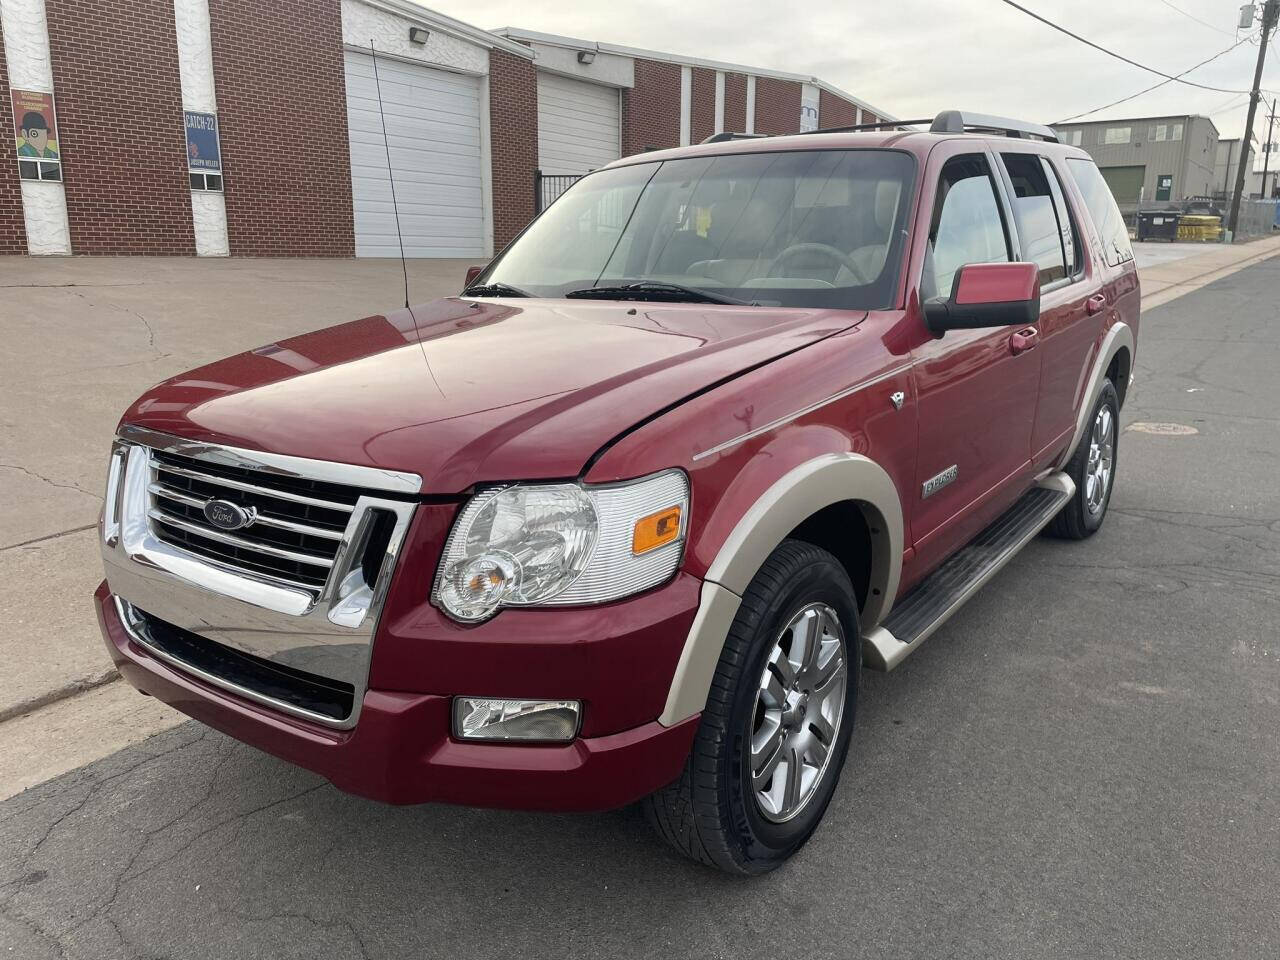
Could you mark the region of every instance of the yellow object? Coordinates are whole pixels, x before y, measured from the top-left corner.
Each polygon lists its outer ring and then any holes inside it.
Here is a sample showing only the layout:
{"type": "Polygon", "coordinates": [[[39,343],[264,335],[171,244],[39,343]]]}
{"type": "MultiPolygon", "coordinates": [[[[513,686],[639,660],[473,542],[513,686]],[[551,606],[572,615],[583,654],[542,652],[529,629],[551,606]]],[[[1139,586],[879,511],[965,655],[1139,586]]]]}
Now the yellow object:
{"type": "Polygon", "coordinates": [[[1207,242],[1220,240],[1222,234],[1221,217],[1206,215],[1183,215],[1179,222],[1177,240],[1207,242]]]}
{"type": "Polygon", "coordinates": [[[633,555],[641,555],[674,541],[679,537],[681,528],[681,507],[677,505],[657,512],[643,518],[636,522],[633,533],[633,555]]]}

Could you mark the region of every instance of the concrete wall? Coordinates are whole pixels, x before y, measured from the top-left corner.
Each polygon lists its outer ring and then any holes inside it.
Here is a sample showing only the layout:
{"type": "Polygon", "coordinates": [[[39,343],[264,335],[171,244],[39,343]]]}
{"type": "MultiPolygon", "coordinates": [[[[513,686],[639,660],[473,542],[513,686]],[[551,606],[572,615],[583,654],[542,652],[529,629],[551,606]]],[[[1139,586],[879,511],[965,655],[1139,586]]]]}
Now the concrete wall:
{"type": "MultiPolygon", "coordinates": [[[[4,0],[0,5],[0,14],[5,52],[5,65],[11,89],[54,93],[53,68],[44,0],[4,0]]],[[[67,254],[71,252],[64,184],[59,182],[21,180],[20,185],[21,206],[28,253],[48,255],[67,254]]],[[[65,163],[65,144],[59,141],[59,149],[65,163]]],[[[2,108],[7,111],[10,100],[6,100],[2,108]]]]}
{"type": "Polygon", "coordinates": [[[12,122],[12,111],[6,108],[11,100],[7,66],[3,41],[3,31],[0,27],[0,105],[6,106],[0,113],[0,255],[27,253],[27,243],[24,222],[21,188],[16,162],[15,137],[12,122]]]}

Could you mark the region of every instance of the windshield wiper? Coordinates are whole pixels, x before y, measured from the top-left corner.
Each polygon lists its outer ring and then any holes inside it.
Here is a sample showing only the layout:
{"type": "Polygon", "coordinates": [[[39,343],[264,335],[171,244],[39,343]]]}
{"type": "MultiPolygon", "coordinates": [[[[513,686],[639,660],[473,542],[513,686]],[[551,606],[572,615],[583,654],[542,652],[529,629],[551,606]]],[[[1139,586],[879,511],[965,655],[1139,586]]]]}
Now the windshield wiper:
{"type": "Polygon", "coordinates": [[[462,291],[461,296],[466,297],[485,297],[496,296],[530,298],[532,294],[512,285],[500,282],[492,282],[468,287],[462,291]]]}
{"type": "Polygon", "coordinates": [[[636,300],[662,299],[676,302],[687,301],[748,306],[759,305],[758,301],[747,301],[680,284],[661,281],[646,280],[618,285],[589,287],[576,290],[563,294],[567,298],[636,300]]]}

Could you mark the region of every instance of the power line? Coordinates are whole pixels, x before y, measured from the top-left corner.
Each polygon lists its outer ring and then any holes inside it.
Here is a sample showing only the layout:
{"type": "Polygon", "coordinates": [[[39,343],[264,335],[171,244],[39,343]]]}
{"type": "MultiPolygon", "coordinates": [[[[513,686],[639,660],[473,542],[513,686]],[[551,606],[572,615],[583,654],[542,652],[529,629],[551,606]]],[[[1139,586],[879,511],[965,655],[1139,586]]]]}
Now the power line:
{"type": "MultiPolygon", "coordinates": [[[[1175,76],[1157,83],[1136,93],[1114,101],[1097,108],[1074,115],[1057,122],[1061,124],[1094,114],[1134,99],[1170,83],[1234,50],[1243,44],[1249,38],[1245,37],[1238,40],[1231,46],[1183,71],[1175,76]]],[[[1247,95],[1247,90],[1242,94],[1247,95]]]]}
{"type": "Polygon", "coordinates": [[[1228,36],[1232,36],[1233,34],[1203,20],[1184,10],[1167,0],[1159,0],[1161,3],[1188,18],[1210,29],[1228,36]]]}
{"type": "Polygon", "coordinates": [[[1209,112],[1208,116],[1212,118],[1236,111],[1243,107],[1247,106],[1248,102],[1247,95],[1243,95],[1247,98],[1242,100],[1239,96],[1227,102],[1221,107],[1213,110],[1209,112]]]}
{"type": "Polygon", "coordinates": [[[1180,75],[1171,75],[1145,65],[1093,42],[1011,0],[1000,0],[1005,4],[1070,37],[1109,56],[1170,81],[1175,81],[1186,85],[1216,92],[1231,93],[1250,92],[1229,88],[1223,88],[1180,79],[1180,75]]]}

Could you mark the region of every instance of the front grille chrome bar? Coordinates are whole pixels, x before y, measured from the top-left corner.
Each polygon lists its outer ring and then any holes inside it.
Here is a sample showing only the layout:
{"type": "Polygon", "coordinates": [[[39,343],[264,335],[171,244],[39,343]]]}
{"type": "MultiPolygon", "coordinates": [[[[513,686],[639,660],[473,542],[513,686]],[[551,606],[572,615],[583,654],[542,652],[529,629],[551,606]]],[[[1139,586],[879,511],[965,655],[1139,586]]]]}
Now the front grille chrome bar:
{"type": "Polygon", "coordinates": [[[339,512],[351,513],[353,508],[349,505],[302,495],[295,493],[258,485],[163,463],[156,463],[158,471],[172,474],[203,482],[231,488],[236,490],[318,507],[339,512]]]}
{"type": "MultiPolygon", "coordinates": [[[[255,519],[255,523],[306,535],[341,541],[343,535],[342,531],[290,521],[259,513],[255,519]]],[[[151,494],[175,501],[201,510],[215,498],[193,496],[157,483],[151,483],[148,489],[151,494]]]]}
{"type": "Polygon", "coordinates": [[[244,549],[302,563],[310,564],[328,569],[334,566],[334,560],[305,553],[293,551],[246,539],[205,526],[189,522],[166,513],[159,509],[153,508],[148,511],[148,516],[155,521],[184,530],[194,535],[244,549]]]}

